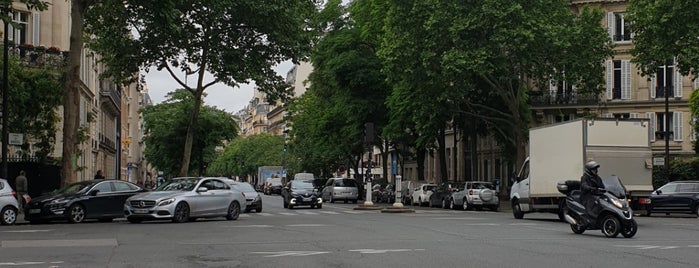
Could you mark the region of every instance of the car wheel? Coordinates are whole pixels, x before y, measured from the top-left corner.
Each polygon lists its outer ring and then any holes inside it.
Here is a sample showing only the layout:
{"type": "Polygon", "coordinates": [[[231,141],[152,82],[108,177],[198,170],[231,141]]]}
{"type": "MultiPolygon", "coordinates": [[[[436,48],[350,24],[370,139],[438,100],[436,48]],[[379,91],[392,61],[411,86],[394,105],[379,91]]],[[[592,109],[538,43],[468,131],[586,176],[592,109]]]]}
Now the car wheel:
{"type": "Polygon", "coordinates": [[[69,207],[68,212],[68,220],[72,223],[80,223],[84,221],[86,213],[84,208],[82,205],[78,204],[74,204],[69,207]]]}
{"type": "Polygon", "coordinates": [[[622,227],[621,234],[626,238],[630,238],[634,236],[636,234],[637,230],[637,225],[636,221],[632,219],[632,220],[623,226],[622,227]]]}
{"type": "Polygon", "coordinates": [[[254,210],[259,213],[262,212],[262,206],[261,205],[254,210]]]}
{"type": "Polygon", "coordinates": [[[0,223],[3,225],[11,225],[15,223],[17,219],[17,212],[13,207],[7,206],[0,212],[1,217],[0,219],[0,223]]]}
{"type": "Polygon", "coordinates": [[[235,201],[234,201],[229,204],[228,211],[226,218],[228,220],[237,220],[240,214],[241,208],[239,203],[235,201]]]}
{"type": "Polygon", "coordinates": [[[524,214],[521,209],[519,202],[515,199],[512,203],[512,207],[513,215],[515,219],[523,219],[524,214]]]}
{"type": "Polygon", "coordinates": [[[449,206],[450,209],[455,210],[456,210],[457,207],[456,206],[453,199],[450,199],[449,206]]]}
{"type": "Polygon", "coordinates": [[[465,199],[464,198],[462,205],[462,210],[466,211],[467,210],[470,208],[468,204],[468,201],[465,199]]]}
{"type": "Polygon", "coordinates": [[[648,209],[645,214],[645,216],[646,216],[650,217],[652,214],[651,209],[648,209]]]}
{"type": "Polygon", "coordinates": [[[418,206],[422,207],[423,206],[423,202],[421,198],[422,197],[419,197],[418,202],[418,206]]]}
{"type": "Polygon", "coordinates": [[[428,201],[428,207],[430,207],[431,208],[435,206],[433,203],[432,199],[430,198],[428,201]]]}
{"type": "Polygon", "coordinates": [[[617,237],[621,230],[619,220],[614,216],[610,215],[608,215],[602,220],[601,225],[602,233],[607,237],[612,238],[617,237]]]}
{"type": "Polygon", "coordinates": [[[586,228],[585,226],[579,223],[577,224],[570,224],[571,230],[576,234],[581,234],[585,232],[586,228]]]}
{"type": "Polygon", "coordinates": [[[284,199],[283,200],[283,206],[284,208],[288,208],[289,206],[288,202],[284,199]]]}
{"type": "Polygon", "coordinates": [[[295,207],[291,204],[289,204],[288,207],[288,209],[292,209],[295,207]]]}
{"type": "Polygon", "coordinates": [[[322,208],[322,204],[318,204],[316,207],[317,209],[321,209],[322,208]]]}
{"type": "Polygon", "coordinates": [[[188,204],[184,202],[181,202],[176,205],[172,221],[176,223],[182,223],[187,222],[189,218],[190,210],[188,204]]]}
{"type": "Polygon", "coordinates": [[[127,220],[131,223],[141,223],[142,221],[142,219],[134,218],[127,218],[127,220]]]}

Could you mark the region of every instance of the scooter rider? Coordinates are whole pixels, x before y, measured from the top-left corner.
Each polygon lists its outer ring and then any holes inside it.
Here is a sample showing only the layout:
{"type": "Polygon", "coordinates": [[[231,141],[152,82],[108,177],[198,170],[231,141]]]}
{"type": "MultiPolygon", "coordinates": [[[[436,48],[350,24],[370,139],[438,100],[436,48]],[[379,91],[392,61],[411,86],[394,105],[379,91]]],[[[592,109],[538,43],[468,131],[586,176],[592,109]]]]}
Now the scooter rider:
{"type": "Polygon", "coordinates": [[[598,173],[598,168],[601,166],[595,161],[588,161],[584,167],[584,173],[581,179],[581,199],[586,209],[587,214],[592,218],[596,218],[596,214],[598,214],[594,212],[594,208],[595,202],[597,198],[596,196],[600,195],[602,190],[604,190],[604,185],[598,173]]]}

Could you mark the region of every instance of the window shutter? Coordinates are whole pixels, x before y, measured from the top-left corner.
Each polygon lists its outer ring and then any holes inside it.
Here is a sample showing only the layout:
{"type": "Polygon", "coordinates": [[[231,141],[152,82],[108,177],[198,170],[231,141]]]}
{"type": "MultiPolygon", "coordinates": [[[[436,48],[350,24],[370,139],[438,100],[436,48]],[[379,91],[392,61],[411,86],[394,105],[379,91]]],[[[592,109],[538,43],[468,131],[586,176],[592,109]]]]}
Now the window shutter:
{"type": "Polygon", "coordinates": [[[32,43],[37,47],[40,43],[40,13],[38,12],[33,12],[32,15],[32,43]]]}
{"type": "Polygon", "coordinates": [[[656,79],[654,75],[650,80],[649,83],[650,98],[652,99],[656,98],[655,85],[656,87],[656,79]]]}
{"type": "Polygon", "coordinates": [[[647,112],[646,114],[648,119],[650,120],[650,138],[651,142],[655,141],[655,135],[656,117],[655,113],[651,112],[647,112]]]}
{"type": "Polygon", "coordinates": [[[615,28],[614,30],[615,20],[614,13],[612,12],[608,12],[607,15],[607,23],[609,37],[612,39],[613,42],[617,41],[614,38],[615,28]]]}
{"type": "Polygon", "coordinates": [[[690,139],[691,141],[695,141],[697,140],[696,137],[697,134],[695,130],[695,126],[697,122],[697,120],[696,118],[692,118],[691,120],[690,127],[690,139]]]}
{"type": "Polygon", "coordinates": [[[682,118],[683,120],[683,113],[681,112],[674,112],[673,115],[673,136],[674,136],[673,140],[676,141],[683,141],[683,123],[682,118]]]}
{"type": "Polygon", "coordinates": [[[549,87],[550,93],[549,91],[551,98],[552,96],[554,101],[557,91],[557,84],[556,80],[552,79],[551,78],[549,87]]]}
{"type": "Polygon", "coordinates": [[[693,90],[695,90],[699,88],[699,75],[695,75],[695,77],[693,83],[693,90]]]}
{"type": "Polygon", "coordinates": [[[675,63],[674,74],[675,79],[674,88],[674,97],[679,98],[683,97],[682,96],[683,86],[682,79],[683,81],[683,77],[682,75],[679,71],[678,65],[676,64],[675,63]]]}
{"type": "MultiPolygon", "coordinates": [[[[614,83],[613,78],[613,61],[611,60],[607,60],[606,63],[606,91],[607,99],[610,100],[613,98],[613,87],[614,83]]],[[[613,18],[613,13],[612,16],[613,18]]]]}
{"type": "Polygon", "coordinates": [[[622,84],[621,99],[627,100],[631,99],[631,65],[629,60],[623,60],[622,62],[621,60],[621,64],[622,84]]]}
{"type": "Polygon", "coordinates": [[[638,113],[630,113],[629,116],[629,118],[636,119],[634,118],[638,118],[638,113]]]}

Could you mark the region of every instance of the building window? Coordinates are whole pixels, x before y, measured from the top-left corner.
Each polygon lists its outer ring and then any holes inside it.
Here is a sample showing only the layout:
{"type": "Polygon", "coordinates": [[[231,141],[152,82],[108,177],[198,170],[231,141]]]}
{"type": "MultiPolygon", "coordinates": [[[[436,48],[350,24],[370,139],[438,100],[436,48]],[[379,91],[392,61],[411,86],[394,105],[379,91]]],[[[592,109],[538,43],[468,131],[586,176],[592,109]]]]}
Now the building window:
{"type": "Polygon", "coordinates": [[[607,95],[607,99],[611,100],[616,99],[626,100],[631,99],[631,82],[632,72],[630,60],[608,60],[606,63],[607,95]]]}
{"type": "Polygon", "coordinates": [[[667,97],[672,98],[682,98],[682,91],[683,87],[682,82],[682,76],[675,67],[676,63],[672,61],[668,61],[666,64],[658,67],[655,74],[651,79],[650,84],[650,88],[651,98],[665,98],[665,94],[667,91],[667,97]]]}
{"type": "Polygon", "coordinates": [[[613,117],[618,120],[622,120],[631,118],[631,117],[630,113],[615,113],[614,112],[613,117]]]}
{"type": "Polygon", "coordinates": [[[625,13],[617,13],[609,12],[607,16],[607,21],[608,31],[610,36],[614,42],[626,42],[631,41],[633,34],[629,26],[629,22],[625,18],[625,13]]]}
{"type": "Polygon", "coordinates": [[[14,23],[20,27],[15,27],[12,25],[9,26],[10,35],[8,35],[8,39],[12,41],[17,45],[24,44],[28,44],[28,29],[29,13],[20,12],[15,10],[11,15],[13,23],[14,23]]]}

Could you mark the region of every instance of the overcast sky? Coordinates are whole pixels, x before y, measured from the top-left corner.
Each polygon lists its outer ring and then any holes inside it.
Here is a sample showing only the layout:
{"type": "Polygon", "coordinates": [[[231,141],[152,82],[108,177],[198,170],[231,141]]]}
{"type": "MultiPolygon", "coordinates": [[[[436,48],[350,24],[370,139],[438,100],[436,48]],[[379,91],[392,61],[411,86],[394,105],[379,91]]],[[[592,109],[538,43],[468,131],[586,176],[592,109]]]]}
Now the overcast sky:
{"type": "MultiPolygon", "coordinates": [[[[207,95],[204,101],[205,105],[213,106],[231,113],[235,113],[244,108],[253,97],[254,84],[242,84],[236,88],[229,87],[221,83],[208,87],[205,91],[207,95]]],[[[159,72],[152,67],[150,72],[145,74],[146,81],[148,88],[149,94],[154,104],[158,104],[165,100],[166,95],[174,90],[182,87],[170,75],[165,69],[159,72]]],[[[285,62],[275,67],[275,71],[285,78],[287,73],[294,65],[290,62],[285,62]]],[[[196,82],[196,75],[190,75],[187,80],[189,86],[194,86],[196,82]]],[[[213,80],[213,77],[208,73],[204,84],[213,80]]],[[[185,82],[185,75],[179,72],[179,78],[185,82]]]]}

